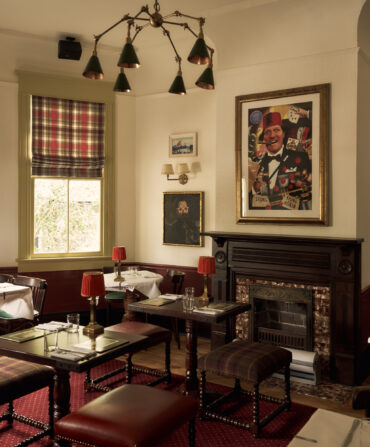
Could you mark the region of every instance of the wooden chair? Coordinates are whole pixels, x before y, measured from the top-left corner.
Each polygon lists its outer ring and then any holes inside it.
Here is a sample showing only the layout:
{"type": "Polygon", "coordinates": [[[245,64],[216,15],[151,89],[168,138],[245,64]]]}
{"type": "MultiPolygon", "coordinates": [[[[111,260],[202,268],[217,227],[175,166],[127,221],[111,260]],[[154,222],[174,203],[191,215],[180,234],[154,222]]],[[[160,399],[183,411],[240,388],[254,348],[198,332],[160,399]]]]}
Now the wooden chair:
{"type": "MultiPolygon", "coordinates": [[[[166,276],[170,278],[173,286],[173,290],[172,293],[178,295],[182,294],[183,288],[183,284],[185,276],[185,273],[181,271],[173,269],[167,269],[166,276]]],[[[179,349],[181,348],[181,344],[179,332],[179,321],[176,317],[171,319],[172,328],[174,333],[174,337],[179,349]]]]}
{"type": "Polygon", "coordinates": [[[47,284],[46,280],[38,278],[19,275],[15,277],[13,283],[16,285],[26,286],[31,288],[34,311],[34,319],[30,320],[22,318],[16,318],[10,319],[0,318],[0,333],[4,334],[32,327],[40,322],[40,320],[43,310],[47,289],[47,284]]]}
{"type": "Polygon", "coordinates": [[[0,283],[8,282],[12,283],[14,280],[14,276],[9,274],[0,274],[0,283]]]}
{"type": "Polygon", "coordinates": [[[54,430],[53,426],[54,422],[53,407],[54,370],[48,366],[38,365],[33,363],[6,357],[1,355],[0,360],[0,405],[7,404],[7,409],[0,417],[0,421],[7,421],[10,427],[15,420],[37,428],[42,430],[18,444],[18,446],[26,446],[37,441],[43,437],[48,435],[52,440],[54,430]],[[29,417],[18,414],[14,409],[13,401],[21,397],[43,388],[48,386],[49,410],[49,423],[47,424],[29,417]]]}

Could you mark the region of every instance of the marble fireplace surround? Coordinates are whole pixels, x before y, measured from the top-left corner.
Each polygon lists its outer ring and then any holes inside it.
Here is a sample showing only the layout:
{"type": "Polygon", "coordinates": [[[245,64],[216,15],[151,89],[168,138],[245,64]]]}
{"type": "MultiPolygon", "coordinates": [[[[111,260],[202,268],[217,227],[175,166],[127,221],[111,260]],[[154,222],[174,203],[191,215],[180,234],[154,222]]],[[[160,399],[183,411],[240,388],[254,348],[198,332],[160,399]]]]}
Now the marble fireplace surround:
{"type": "MultiPolygon", "coordinates": [[[[314,328],[319,326],[319,319],[325,320],[326,333],[314,331],[314,348],[325,359],[329,376],[335,382],[350,385],[361,383],[362,377],[359,318],[359,305],[361,289],[361,239],[324,238],[258,235],[242,233],[219,232],[214,231],[201,233],[212,238],[212,253],[216,261],[216,272],[212,277],[212,295],[216,301],[234,301],[245,296],[248,281],[296,287],[308,287],[314,289],[314,328]]],[[[212,329],[212,346],[214,347],[229,340],[230,328],[222,325],[215,325],[212,329]]],[[[239,320],[237,330],[243,332],[243,324],[239,320]]]]}

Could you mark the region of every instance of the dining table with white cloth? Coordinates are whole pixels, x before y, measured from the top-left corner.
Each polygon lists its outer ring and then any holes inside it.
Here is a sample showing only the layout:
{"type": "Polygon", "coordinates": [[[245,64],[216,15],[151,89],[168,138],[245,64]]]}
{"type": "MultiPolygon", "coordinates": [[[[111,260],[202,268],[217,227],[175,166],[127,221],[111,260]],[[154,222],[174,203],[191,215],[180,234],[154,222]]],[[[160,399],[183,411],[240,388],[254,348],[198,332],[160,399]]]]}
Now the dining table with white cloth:
{"type": "Polygon", "coordinates": [[[22,318],[32,320],[34,319],[34,309],[33,305],[32,292],[31,288],[25,286],[15,285],[6,281],[5,283],[0,283],[0,309],[15,318],[22,318]]]}
{"type": "Polygon", "coordinates": [[[128,290],[132,291],[135,289],[147,297],[150,298],[156,297],[160,295],[159,285],[163,279],[162,275],[146,270],[138,270],[137,272],[125,271],[120,274],[125,279],[121,282],[115,281],[116,273],[112,273],[104,274],[105,289],[108,291],[124,291],[128,290]]]}
{"type": "MultiPolygon", "coordinates": [[[[136,320],[136,314],[128,310],[128,304],[137,301],[137,295],[134,291],[138,292],[142,295],[139,299],[151,298],[158,297],[161,293],[158,285],[163,281],[163,276],[157,273],[145,270],[141,270],[133,271],[129,270],[121,272],[121,276],[123,277],[123,281],[113,281],[116,277],[116,273],[112,273],[104,274],[105,288],[107,292],[126,292],[125,296],[122,300],[123,302],[124,314],[121,321],[132,320],[136,320]]],[[[110,304],[108,300],[107,304],[108,306],[107,312],[109,321],[110,309],[110,304]]]]}

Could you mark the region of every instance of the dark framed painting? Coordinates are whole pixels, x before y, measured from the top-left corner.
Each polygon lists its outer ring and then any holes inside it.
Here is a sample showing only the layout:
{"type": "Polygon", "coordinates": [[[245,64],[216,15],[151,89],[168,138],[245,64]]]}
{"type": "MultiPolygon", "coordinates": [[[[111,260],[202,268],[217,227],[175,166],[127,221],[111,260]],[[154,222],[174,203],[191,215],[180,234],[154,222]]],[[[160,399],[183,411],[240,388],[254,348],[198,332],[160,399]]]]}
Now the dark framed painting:
{"type": "Polygon", "coordinates": [[[200,234],[203,230],[203,192],[163,192],[163,245],[177,245],[199,247],[203,246],[203,238],[200,234]]]}
{"type": "Polygon", "coordinates": [[[294,224],[328,224],[328,196],[327,187],[328,163],[329,84],[317,85],[236,97],[236,181],[237,223],[267,223],[272,222],[294,224]]]}

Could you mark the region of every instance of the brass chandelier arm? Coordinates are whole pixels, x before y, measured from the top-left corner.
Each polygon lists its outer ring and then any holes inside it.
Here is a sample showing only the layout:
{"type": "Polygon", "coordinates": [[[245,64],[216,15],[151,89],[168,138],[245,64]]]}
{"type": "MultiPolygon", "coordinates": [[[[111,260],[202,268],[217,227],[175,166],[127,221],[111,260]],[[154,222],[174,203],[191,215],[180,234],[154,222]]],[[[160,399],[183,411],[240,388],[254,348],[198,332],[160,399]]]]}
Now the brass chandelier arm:
{"type": "Polygon", "coordinates": [[[178,17],[184,17],[199,21],[198,22],[201,27],[205,24],[205,18],[201,17],[196,17],[184,14],[177,10],[173,13],[173,14],[178,17]]]}
{"type": "Polygon", "coordinates": [[[177,50],[170,36],[170,33],[162,24],[161,27],[165,36],[169,39],[171,45],[176,55],[176,60],[179,64],[180,68],[181,66],[181,62],[182,58],[181,57],[177,51],[177,50]]]}
{"type": "Polygon", "coordinates": [[[134,18],[127,14],[126,15],[114,24],[108,28],[98,35],[94,35],[95,43],[95,48],[96,46],[96,45],[100,39],[102,37],[117,26],[125,21],[127,21],[134,18]]]}

